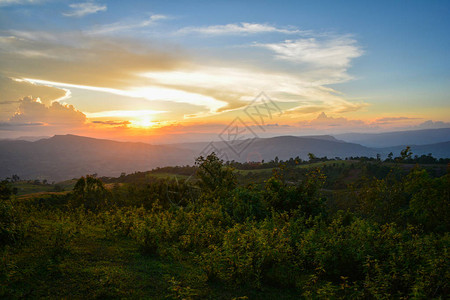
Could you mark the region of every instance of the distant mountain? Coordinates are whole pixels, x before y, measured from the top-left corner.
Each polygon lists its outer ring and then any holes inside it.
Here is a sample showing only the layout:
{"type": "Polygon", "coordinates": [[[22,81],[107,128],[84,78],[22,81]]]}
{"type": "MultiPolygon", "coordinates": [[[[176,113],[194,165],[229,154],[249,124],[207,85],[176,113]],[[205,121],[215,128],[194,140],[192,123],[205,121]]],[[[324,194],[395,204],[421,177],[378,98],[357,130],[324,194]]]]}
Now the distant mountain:
{"type": "MultiPolygon", "coordinates": [[[[154,145],[143,143],[121,142],[70,135],[58,135],[51,138],[38,140],[34,142],[13,140],[0,140],[0,179],[16,174],[25,179],[41,178],[51,181],[57,181],[79,177],[83,175],[96,173],[100,176],[119,176],[122,172],[131,173],[137,171],[146,171],[158,167],[192,164],[209,143],[184,143],[168,145],[154,145]]],[[[330,158],[338,157],[363,156],[374,157],[378,153],[385,157],[391,151],[397,156],[404,147],[402,146],[376,149],[337,140],[326,136],[312,137],[280,136],[269,138],[259,138],[254,140],[242,151],[236,148],[231,149],[225,142],[214,142],[215,147],[228,155],[228,159],[242,162],[251,161],[271,160],[277,157],[283,160],[298,156],[303,159],[308,159],[308,153],[312,153],[319,157],[326,156],[330,158]],[[233,153],[233,149],[240,154],[233,153]]],[[[432,153],[436,157],[450,157],[450,142],[437,144],[416,146],[412,146],[413,153],[418,155],[432,153]]]]}
{"type": "MultiPolygon", "coordinates": [[[[241,160],[270,160],[277,156],[280,159],[284,160],[298,156],[303,159],[308,159],[308,153],[312,153],[318,157],[322,157],[326,156],[330,158],[339,157],[343,158],[353,156],[376,156],[377,151],[357,144],[339,141],[332,139],[313,137],[280,136],[278,137],[256,139],[248,148],[239,155],[230,155],[230,159],[241,160]]],[[[225,146],[223,149],[226,150],[225,146]]]]}
{"type": "Polygon", "coordinates": [[[402,131],[382,133],[372,134],[374,133],[350,133],[334,135],[337,139],[353,143],[357,143],[367,147],[374,147],[379,148],[396,146],[401,145],[423,145],[440,143],[450,141],[450,128],[442,128],[440,129],[428,129],[422,130],[402,131]]]}
{"type": "Polygon", "coordinates": [[[335,137],[331,135],[315,135],[311,136],[301,136],[299,137],[306,138],[311,138],[325,140],[339,142],[345,142],[342,140],[340,140],[335,137]]]}
{"type": "Polygon", "coordinates": [[[20,136],[22,137],[14,138],[0,139],[1,140],[16,140],[29,141],[33,142],[38,140],[50,138],[50,136],[20,136]]]}
{"type": "MultiPolygon", "coordinates": [[[[418,155],[418,156],[432,154],[433,157],[440,158],[446,158],[450,157],[450,141],[439,143],[434,144],[422,145],[410,145],[413,156],[418,155]]],[[[391,152],[398,156],[399,152],[404,149],[406,145],[401,146],[389,147],[380,149],[383,153],[387,153],[391,152]]]]}
{"type": "Polygon", "coordinates": [[[118,176],[122,172],[145,171],[159,166],[193,164],[195,153],[188,149],[180,149],[173,146],[152,145],[143,143],[120,142],[69,135],[57,135],[53,137],[33,142],[23,141],[0,141],[0,177],[2,178],[16,174],[23,178],[44,178],[50,180],[63,180],[95,173],[106,176],[118,176]]]}

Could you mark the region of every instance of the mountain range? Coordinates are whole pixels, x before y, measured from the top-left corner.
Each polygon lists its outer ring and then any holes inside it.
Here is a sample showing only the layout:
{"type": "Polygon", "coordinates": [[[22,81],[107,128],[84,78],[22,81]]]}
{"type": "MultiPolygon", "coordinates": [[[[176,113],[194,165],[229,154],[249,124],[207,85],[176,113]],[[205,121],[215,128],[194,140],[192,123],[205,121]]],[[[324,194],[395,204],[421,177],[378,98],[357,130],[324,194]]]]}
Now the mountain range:
{"type": "MultiPolygon", "coordinates": [[[[122,172],[129,173],[137,171],[146,171],[157,167],[193,164],[195,160],[210,143],[183,143],[167,145],[154,145],[145,143],[127,142],[122,142],[71,135],[57,135],[50,138],[46,138],[35,141],[13,140],[0,140],[0,179],[16,174],[25,179],[33,179],[38,178],[50,181],[57,181],[79,177],[83,175],[96,173],[102,176],[119,176],[122,172]]],[[[238,151],[223,142],[214,142],[214,146],[222,153],[226,153],[223,159],[242,161],[268,161],[277,157],[283,160],[298,156],[303,159],[308,159],[308,153],[312,153],[319,157],[326,156],[330,158],[338,157],[363,156],[373,157],[379,154],[384,157],[392,151],[396,157],[406,144],[410,145],[414,154],[420,155],[432,153],[434,157],[450,157],[450,129],[403,132],[404,136],[398,133],[371,134],[363,135],[359,134],[311,136],[282,136],[267,138],[258,138],[247,142],[246,147],[238,151]],[[429,144],[416,145],[413,138],[416,133],[419,141],[429,140],[429,144]],[[353,142],[351,140],[357,140],[365,145],[353,142]],[[366,145],[378,145],[377,149],[366,145]]]]}
{"type": "Polygon", "coordinates": [[[450,128],[441,128],[437,129],[426,129],[420,130],[400,131],[380,133],[348,133],[335,135],[336,138],[347,142],[360,144],[367,147],[374,147],[379,148],[406,145],[423,145],[440,143],[450,141],[450,128]]]}

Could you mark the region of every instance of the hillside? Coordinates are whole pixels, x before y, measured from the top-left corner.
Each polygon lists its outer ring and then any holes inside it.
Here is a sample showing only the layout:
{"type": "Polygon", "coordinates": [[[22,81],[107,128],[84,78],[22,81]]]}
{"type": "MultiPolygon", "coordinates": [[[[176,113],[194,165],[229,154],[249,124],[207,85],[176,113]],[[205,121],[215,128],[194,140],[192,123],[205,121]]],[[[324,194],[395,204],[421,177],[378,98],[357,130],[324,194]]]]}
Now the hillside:
{"type": "Polygon", "coordinates": [[[439,129],[430,129],[420,130],[402,131],[379,133],[376,134],[372,133],[348,133],[335,135],[336,138],[347,142],[356,143],[369,147],[374,147],[378,148],[387,147],[391,147],[401,145],[423,145],[440,143],[450,141],[450,128],[441,128],[439,129]]]}
{"type": "MultiPolygon", "coordinates": [[[[327,156],[328,157],[339,157],[343,158],[351,156],[375,156],[377,152],[374,150],[357,144],[312,137],[279,136],[271,138],[257,139],[240,155],[240,158],[246,160],[250,160],[258,158],[266,160],[270,160],[276,157],[283,160],[298,156],[303,159],[308,159],[308,153],[312,153],[319,157],[327,156]]],[[[238,160],[236,156],[231,156],[230,158],[238,160]]]]}
{"type": "Polygon", "coordinates": [[[122,172],[129,172],[149,170],[158,166],[192,164],[195,155],[186,149],[179,149],[173,146],[164,146],[141,143],[120,142],[69,135],[58,135],[48,139],[43,139],[35,142],[21,141],[0,141],[0,177],[5,177],[16,174],[23,178],[45,178],[49,180],[64,180],[88,174],[98,173],[107,176],[118,176],[122,172]]]}
{"type": "MultiPolygon", "coordinates": [[[[168,145],[154,145],[143,143],[121,142],[70,135],[58,135],[53,137],[32,142],[28,141],[6,140],[0,141],[0,179],[16,174],[25,179],[33,179],[38,178],[50,181],[59,181],[79,177],[83,175],[96,173],[101,176],[119,176],[122,172],[129,173],[140,171],[146,171],[158,167],[193,164],[195,160],[202,152],[209,143],[184,143],[168,145]]],[[[222,158],[239,162],[264,160],[269,161],[277,157],[282,160],[297,156],[305,160],[308,159],[308,153],[312,153],[319,157],[326,156],[330,158],[338,157],[363,156],[374,157],[378,153],[385,157],[391,150],[396,156],[404,146],[375,149],[352,143],[340,141],[326,136],[312,137],[279,136],[279,137],[255,139],[246,149],[237,155],[223,142],[215,142],[215,146],[228,155],[222,158]]],[[[432,153],[436,157],[450,157],[450,142],[437,144],[416,146],[412,146],[413,153],[418,155],[432,153]]]]}
{"type": "MultiPolygon", "coordinates": [[[[441,158],[442,157],[450,157],[450,141],[446,142],[426,145],[410,145],[413,155],[418,155],[418,156],[431,154],[435,157],[441,158]]],[[[390,147],[379,149],[384,153],[392,152],[393,153],[398,153],[405,148],[405,144],[400,146],[390,147]]]]}

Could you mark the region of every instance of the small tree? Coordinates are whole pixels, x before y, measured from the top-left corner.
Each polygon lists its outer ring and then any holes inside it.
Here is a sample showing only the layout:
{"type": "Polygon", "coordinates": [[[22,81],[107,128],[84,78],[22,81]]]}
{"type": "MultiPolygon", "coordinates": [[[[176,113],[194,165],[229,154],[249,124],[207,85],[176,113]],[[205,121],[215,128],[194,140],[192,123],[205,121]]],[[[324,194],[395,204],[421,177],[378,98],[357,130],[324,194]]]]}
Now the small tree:
{"type": "Polygon", "coordinates": [[[20,225],[21,221],[19,217],[20,216],[13,206],[11,198],[16,192],[11,186],[9,180],[4,180],[0,182],[0,248],[5,245],[16,241],[20,235],[22,230],[20,225]]]}
{"type": "Polygon", "coordinates": [[[206,194],[218,196],[230,191],[235,188],[237,184],[235,175],[233,173],[233,168],[229,166],[224,166],[223,161],[218,158],[214,152],[205,157],[201,156],[197,158],[195,163],[198,167],[197,174],[196,174],[199,180],[199,186],[206,194]]]}
{"type": "Polygon", "coordinates": [[[81,177],[74,186],[73,193],[72,206],[78,206],[83,205],[88,210],[96,211],[102,206],[107,205],[107,200],[108,192],[105,187],[102,181],[99,179],[89,175],[85,177],[81,177]]]}
{"type": "Polygon", "coordinates": [[[313,153],[308,153],[309,162],[313,163],[314,162],[318,159],[317,158],[313,153]]]}
{"type": "Polygon", "coordinates": [[[387,157],[386,161],[391,161],[389,162],[393,161],[393,154],[394,153],[390,152],[387,157]]]}
{"type": "Polygon", "coordinates": [[[401,161],[405,161],[411,159],[412,153],[411,148],[410,146],[406,146],[406,148],[402,150],[400,154],[401,156],[401,161]]]}

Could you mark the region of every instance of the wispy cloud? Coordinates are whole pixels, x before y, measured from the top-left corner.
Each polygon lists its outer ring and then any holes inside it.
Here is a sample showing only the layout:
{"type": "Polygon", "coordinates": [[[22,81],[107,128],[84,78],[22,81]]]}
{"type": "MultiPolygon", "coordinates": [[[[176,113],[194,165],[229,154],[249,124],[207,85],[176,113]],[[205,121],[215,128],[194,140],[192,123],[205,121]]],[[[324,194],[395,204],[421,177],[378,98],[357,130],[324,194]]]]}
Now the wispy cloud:
{"type": "Polygon", "coordinates": [[[0,6],[20,5],[29,4],[39,4],[45,1],[43,0],[0,0],[0,6]]]}
{"type": "Polygon", "coordinates": [[[253,34],[270,33],[297,34],[303,32],[293,27],[279,28],[268,24],[250,23],[243,22],[241,23],[237,23],[222,25],[215,25],[200,27],[186,27],[179,30],[178,33],[183,34],[195,33],[209,35],[237,35],[235,34],[244,35],[253,34]]]}
{"type": "Polygon", "coordinates": [[[108,10],[106,5],[102,5],[96,4],[92,2],[85,2],[83,3],[78,3],[70,4],[69,7],[73,10],[62,14],[65,16],[70,17],[82,17],[86,15],[93,14],[99,12],[108,10]]]}
{"type": "Polygon", "coordinates": [[[93,121],[90,123],[106,125],[111,126],[125,126],[131,124],[130,121],[112,121],[108,120],[110,121],[93,121]]]}
{"type": "Polygon", "coordinates": [[[322,65],[338,67],[348,67],[351,59],[361,56],[363,52],[355,40],[348,36],[342,36],[338,37],[307,38],[294,40],[286,40],[280,43],[255,44],[255,46],[268,49],[275,53],[275,57],[278,59],[284,60],[295,63],[300,63],[322,65]]]}
{"type": "Polygon", "coordinates": [[[374,121],[377,122],[394,122],[410,120],[417,120],[422,118],[410,117],[382,117],[384,118],[379,118],[374,121]]]}
{"type": "MultiPolygon", "coordinates": [[[[269,69],[262,67],[264,63],[252,66],[226,61],[222,59],[203,61],[200,55],[198,59],[170,45],[158,49],[151,43],[144,43],[128,38],[99,34],[117,30],[123,30],[148,26],[157,20],[167,18],[162,15],[154,15],[145,21],[120,22],[93,29],[98,35],[73,32],[23,32],[7,31],[13,37],[0,41],[0,64],[5,72],[20,74],[22,78],[32,78],[29,82],[61,88],[90,90],[157,102],[164,102],[170,111],[178,111],[181,115],[201,117],[238,109],[244,107],[261,91],[265,91],[272,97],[284,102],[289,102],[289,108],[307,108],[310,113],[315,110],[339,114],[360,109],[366,105],[347,100],[345,96],[326,85],[347,81],[350,77],[347,72],[352,58],[362,53],[354,40],[344,42],[349,37],[326,37],[318,34],[315,39],[309,39],[316,42],[315,51],[308,49],[311,54],[301,58],[304,64],[288,64],[294,67],[287,71],[284,65],[279,63],[269,69]],[[52,57],[24,55],[20,50],[29,50],[43,52],[52,57]],[[316,50],[328,59],[322,61],[313,55],[316,50]],[[177,110],[182,102],[190,108],[184,112],[177,110]],[[349,51],[342,50],[343,45],[349,45],[349,51]],[[66,72],[69,66],[71,72],[66,72]],[[341,61],[337,64],[334,59],[341,61]],[[45,64],[45,68],[39,67],[45,64]]],[[[298,110],[285,115],[290,118],[301,117],[305,112],[298,110]]],[[[266,60],[273,58],[273,52],[262,51],[261,59],[266,60]]]]}
{"type": "Polygon", "coordinates": [[[86,31],[86,33],[94,35],[112,33],[120,32],[121,31],[125,31],[147,27],[152,25],[156,23],[157,21],[167,19],[169,16],[158,14],[154,14],[145,19],[140,21],[124,22],[122,21],[109,24],[100,25],[95,27],[90,30],[86,31]]]}
{"type": "Polygon", "coordinates": [[[128,118],[139,117],[154,116],[152,115],[164,113],[167,111],[144,110],[125,111],[123,110],[115,110],[113,111],[103,111],[92,113],[85,113],[85,115],[89,118],[101,118],[110,117],[108,118],[115,117],[128,118]]]}

